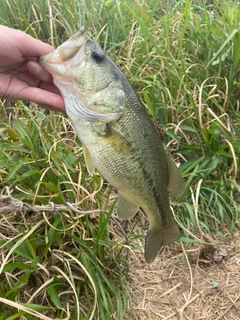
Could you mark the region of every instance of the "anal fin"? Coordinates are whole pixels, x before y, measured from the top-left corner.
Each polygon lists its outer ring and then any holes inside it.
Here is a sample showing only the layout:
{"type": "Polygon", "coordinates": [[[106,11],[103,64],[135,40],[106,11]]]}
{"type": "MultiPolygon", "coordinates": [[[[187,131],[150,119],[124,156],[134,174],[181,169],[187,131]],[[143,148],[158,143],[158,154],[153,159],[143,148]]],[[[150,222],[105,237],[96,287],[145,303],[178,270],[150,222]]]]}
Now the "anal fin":
{"type": "Polygon", "coordinates": [[[116,210],[118,218],[122,220],[128,220],[130,219],[138,212],[139,208],[137,205],[129,201],[119,194],[117,204],[117,210],[116,210]]]}

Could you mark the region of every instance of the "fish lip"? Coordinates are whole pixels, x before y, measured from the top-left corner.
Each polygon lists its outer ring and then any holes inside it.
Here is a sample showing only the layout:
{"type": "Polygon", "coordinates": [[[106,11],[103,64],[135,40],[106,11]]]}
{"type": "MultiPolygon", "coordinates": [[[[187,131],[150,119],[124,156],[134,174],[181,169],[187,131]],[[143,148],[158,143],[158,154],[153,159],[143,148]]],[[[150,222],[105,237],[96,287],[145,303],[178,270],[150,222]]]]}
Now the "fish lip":
{"type": "Polygon", "coordinates": [[[49,56],[54,52],[56,51],[54,51],[48,54],[43,56],[39,56],[37,59],[37,61],[40,65],[42,67],[48,71],[49,72],[50,72],[52,63],[49,63],[49,56]]]}
{"type": "Polygon", "coordinates": [[[37,57],[37,61],[42,67],[42,63],[44,56],[41,56],[37,57]]]}
{"type": "MultiPolygon", "coordinates": [[[[61,65],[64,66],[64,64],[59,54],[57,49],[55,49],[55,50],[51,52],[46,55],[42,56],[40,56],[37,58],[37,62],[45,69],[52,74],[54,72],[57,65],[61,65]]],[[[66,63],[65,66],[66,68],[66,63]]],[[[66,69],[65,71],[67,71],[66,69]]]]}
{"type": "Polygon", "coordinates": [[[53,51],[48,54],[43,56],[41,56],[37,57],[37,62],[44,68],[46,68],[48,64],[46,61],[47,59],[48,61],[49,56],[54,52],[56,51],[53,51]]]}

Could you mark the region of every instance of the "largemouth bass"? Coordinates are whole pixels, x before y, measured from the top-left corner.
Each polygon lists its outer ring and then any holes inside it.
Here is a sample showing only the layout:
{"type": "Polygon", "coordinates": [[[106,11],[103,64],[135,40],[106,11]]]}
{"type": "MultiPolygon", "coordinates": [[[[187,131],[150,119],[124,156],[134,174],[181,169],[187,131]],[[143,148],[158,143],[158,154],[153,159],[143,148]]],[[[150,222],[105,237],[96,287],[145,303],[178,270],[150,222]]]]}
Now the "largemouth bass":
{"type": "Polygon", "coordinates": [[[39,62],[46,70],[52,74],[54,83],[59,89],[64,99],[67,114],[71,120],[82,143],[86,163],[89,174],[93,175],[95,167],[109,183],[118,190],[118,196],[116,212],[120,219],[131,219],[141,207],[149,218],[149,229],[146,236],[145,245],[145,259],[147,263],[153,262],[161,247],[180,238],[180,230],[172,215],[169,202],[169,192],[176,197],[182,195],[184,188],[184,182],[175,164],[167,155],[162,145],[160,136],[145,107],[141,104],[127,79],[96,42],[90,38],[82,27],[79,32],[75,34],[51,53],[39,58],[39,62]]]}

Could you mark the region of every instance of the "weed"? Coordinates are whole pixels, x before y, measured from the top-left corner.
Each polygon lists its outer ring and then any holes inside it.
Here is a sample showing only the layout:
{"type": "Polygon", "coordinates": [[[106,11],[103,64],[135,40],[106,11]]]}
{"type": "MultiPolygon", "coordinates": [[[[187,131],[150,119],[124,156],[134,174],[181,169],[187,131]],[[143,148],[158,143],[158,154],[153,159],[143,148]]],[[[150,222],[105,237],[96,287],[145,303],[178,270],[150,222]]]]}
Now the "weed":
{"type": "MultiPolygon", "coordinates": [[[[178,164],[186,183],[185,195],[177,202],[172,202],[175,216],[184,229],[182,240],[186,246],[200,240],[194,235],[208,233],[223,235],[223,226],[228,225],[230,231],[236,227],[239,216],[239,178],[238,174],[240,146],[239,96],[240,34],[239,16],[240,12],[238,1],[195,1],[113,1],[62,1],[13,0],[3,2],[0,15],[0,23],[23,30],[31,35],[55,46],[59,45],[83,25],[127,76],[155,122],[159,123],[163,133],[163,142],[178,164]]],[[[110,189],[98,173],[89,179],[83,159],[81,145],[71,124],[65,116],[41,110],[35,106],[19,102],[9,106],[4,100],[0,108],[0,185],[11,189],[14,197],[32,205],[63,204],[67,201],[75,204],[83,210],[101,209],[103,213],[80,216],[74,212],[65,210],[55,214],[48,211],[43,214],[32,212],[18,216],[13,213],[0,218],[0,243],[2,260],[0,280],[0,319],[37,319],[65,318],[80,319],[123,319],[130,306],[127,285],[128,263],[124,255],[126,244],[115,240],[109,221],[114,208],[114,200],[110,189]]],[[[134,234],[134,228],[128,236],[128,243],[137,250],[136,240],[143,236],[134,234]]]]}

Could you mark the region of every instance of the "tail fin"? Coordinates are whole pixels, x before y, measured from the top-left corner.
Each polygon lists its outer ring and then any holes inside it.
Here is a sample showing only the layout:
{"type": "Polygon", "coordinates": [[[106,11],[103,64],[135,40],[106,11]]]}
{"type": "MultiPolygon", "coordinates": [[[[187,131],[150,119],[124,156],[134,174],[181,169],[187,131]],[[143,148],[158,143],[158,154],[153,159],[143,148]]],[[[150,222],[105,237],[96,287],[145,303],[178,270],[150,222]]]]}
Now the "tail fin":
{"type": "Polygon", "coordinates": [[[161,229],[149,230],[146,236],[145,245],[145,254],[144,252],[145,260],[148,264],[149,263],[153,262],[157,255],[161,247],[171,242],[179,239],[181,235],[180,230],[178,226],[174,221],[170,226],[166,228],[166,227],[161,229]]]}

